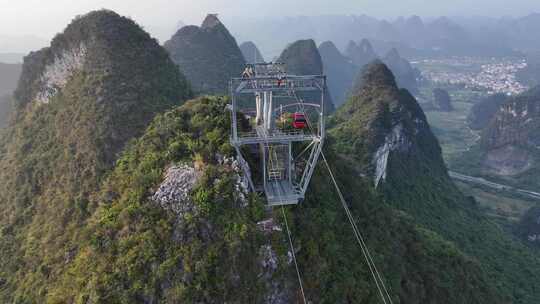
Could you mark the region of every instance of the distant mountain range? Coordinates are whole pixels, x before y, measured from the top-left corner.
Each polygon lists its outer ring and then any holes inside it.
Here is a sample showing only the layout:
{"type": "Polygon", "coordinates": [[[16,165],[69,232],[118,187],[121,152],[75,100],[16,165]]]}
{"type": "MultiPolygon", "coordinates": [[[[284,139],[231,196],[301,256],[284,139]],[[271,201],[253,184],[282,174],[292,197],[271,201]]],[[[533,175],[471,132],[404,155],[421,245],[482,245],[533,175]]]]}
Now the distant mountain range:
{"type": "Polygon", "coordinates": [[[395,76],[398,87],[407,89],[413,94],[418,94],[418,85],[417,81],[421,76],[420,71],[412,67],[408,60],[401,57],[397,49],[393,48],[383,57],[379,57],[373,48],[369,40],[365,39],[359,42],[351,41],[349,42],[344,55],[339,51],[333,42],[329,41],[324,42],[318,47],[323,61],[324,71],[328,78],[328,86],[334,100],[334,104],[338,106],[342,104],[350,97],[352,87],[355,82],[361,82],[361,73],[364,67],[368,64],[379,58],[385,63],[395,76]]]}
{"type": "Polygon", "coordinates": [[[44,38],[32,35],[0,35],[0,53],[23,54],[29,53],[30,51],[42,48],[48,45],[48,41],[44,38]]]}
{"type": "Polygon", "coordinates": [[[13,92],[16,88],[22,69],[22,64],[8,64],[0,62],[0,127],[5,126],[12,111],[12,100],[11,96],[13,92]]]}
{"type": "Polygon", "coordinates": [[[11,64],[22,63],[23,61],[23,57],[26,55],[22,53],[0,53],[0,62],[3,63],[11,64]]]}
{"type": "Polygon", "coordinates": [[[530,29],[540,28],[540,13],[518,18],[478,18],[441,17],[433,19],[423,19],[418,16],[400,17],[392,21],[379,19],[364,15],[338,15],[283,17],[272,17],[258,20],[237,18],[225,20],[232,33],[240,40],[252,40],[259,46],[265,57],[273,59],[288,42],[312,37],[318,43],[329,40],[333,41],[339,49],[345,49],[350,40],[371,39],[376,52],[385,53],[394,47],[407,58],[457,55],[470,56],[501,56],[518,55],[522,52],[540,49],[540,36],[531,34],[530,29]]]}

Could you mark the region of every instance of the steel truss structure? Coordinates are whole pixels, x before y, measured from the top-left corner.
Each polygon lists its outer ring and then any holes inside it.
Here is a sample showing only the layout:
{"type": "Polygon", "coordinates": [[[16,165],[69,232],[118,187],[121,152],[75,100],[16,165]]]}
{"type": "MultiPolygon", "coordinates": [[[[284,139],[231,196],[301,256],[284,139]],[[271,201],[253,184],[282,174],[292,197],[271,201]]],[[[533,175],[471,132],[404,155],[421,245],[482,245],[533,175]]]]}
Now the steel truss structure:
{"type": "Polygon", "coordinates": [[[326,79],[324,75],[299,76],[287,74],[284,64],[274,63],[261,63],[248,66],[243,77],[230,79],[231,110],[232,114],[231,142],[237,153],[239,161],[252,191],[264,192],[269,206],[274,206],[296,204],[304,198],[322,149],[325,133],[324,99],[326,87],[326,79]],[[295,129],[287,121],[293,113],[302,113],[308,120],[306,129],[295,129]]]}

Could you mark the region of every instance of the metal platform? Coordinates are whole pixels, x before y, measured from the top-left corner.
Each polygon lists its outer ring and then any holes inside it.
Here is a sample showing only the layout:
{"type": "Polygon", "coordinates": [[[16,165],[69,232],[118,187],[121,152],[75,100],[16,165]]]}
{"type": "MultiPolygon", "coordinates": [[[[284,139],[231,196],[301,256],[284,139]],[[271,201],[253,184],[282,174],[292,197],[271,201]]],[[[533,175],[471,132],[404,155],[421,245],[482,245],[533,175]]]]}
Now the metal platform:
{"type": "Polygon", "coordinates": [[[257,93],[270,91],[275,92],[294,90],[299,92],[304,91],[319,91],[323,89],[324,81],[324,76],[300,76],[291,75],[283,77],[273,76],[267,76],[247,78],[232,78],[232,84],[235,88],[235,94],[257,93]]]}
{"type": "Polygon", "coordinates": [[[284,205],[297,204],[299,200],[304,198],[300,190],[295,188],[287,181],[275,181],[267,183],[265,191],[269,207],[270,206],[275,206],[284,205]]]}
{"type": "Polygon", "coordinates": [[[231,141],[233,145],[246,145],[250,144],[271,143],[286,143],[291,142],[314,141],[320,141],[320,136],[304,133],[306,132],[295,130],[291,131],[273,130],[272,132],[268,132],[263,126],[258,126],[251,132],[239,132],[237,139],[232,138],[231,141]]]}

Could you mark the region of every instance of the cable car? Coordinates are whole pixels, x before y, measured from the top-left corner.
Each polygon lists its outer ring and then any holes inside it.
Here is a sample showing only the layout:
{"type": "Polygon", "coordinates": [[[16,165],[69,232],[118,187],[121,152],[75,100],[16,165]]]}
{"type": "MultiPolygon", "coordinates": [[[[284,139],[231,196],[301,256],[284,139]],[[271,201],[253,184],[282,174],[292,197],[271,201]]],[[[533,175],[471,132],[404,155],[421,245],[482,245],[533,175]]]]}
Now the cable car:
{"type": "Polygon", "coordinates": [[[303,129],[306,127],[307,123],[305,116],[305,115],[306,114],[297,112],[293,114],[293,127],[296,129],[303,129]]]}

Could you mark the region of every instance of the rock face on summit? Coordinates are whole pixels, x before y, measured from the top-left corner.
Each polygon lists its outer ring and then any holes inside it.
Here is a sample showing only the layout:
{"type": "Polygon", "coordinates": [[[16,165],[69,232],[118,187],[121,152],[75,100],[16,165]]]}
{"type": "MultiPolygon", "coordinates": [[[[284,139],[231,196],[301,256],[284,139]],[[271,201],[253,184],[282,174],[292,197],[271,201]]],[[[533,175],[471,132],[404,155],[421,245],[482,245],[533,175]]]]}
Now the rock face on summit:
{"type": "Polygon", "coordinates": [[[63,270],[68,267],[79,244],[77,238],[82,224],[97,206],[91,201],[95,192],[129,140],[142,134],[156,114],[181,103],[191,95],[187,82],[163,48],[134,22],[111,11],[101,10],[74,19],[64,31],[52,40],[50,47],[31,53],[25,58],[19,84],[15,92],[15,116],[0,138],[5,151],[0,157],[0,207],[4,212],[0,213],[0,277],[1,284],[0,303],[21,302],[44,303],[47,292],[46,284],[55,284],[63,270]],[[4,227],[9,227],[9,233],[4,233],[4,227]]]}
{"type": "Polygon", "coordinates": [[[536,147],[540,145],[540,86],[523,94],[506,101],[499,109],[495,116],[491,121],[483,137],[483,144],[485,148],[490,149],[498,148],[507,145],[515,145],[536,147]]]}
{"type": "Polygon", "coordinates": [[[333,131],[349,150],[357,156],[364,167],[363,171],[373,176],[374,184],[378,185],[387,178],[391,159],[405,159],[412,163],[433,163],[436,170],[446,174],[439,144],[432,133],[422,110],[412,95],[406,90],[398,88],[391,71],[379,60],[365,67],[358,86],[351,99],[337,111],[335,119],[337,124],[333,131]]]}
{"type": "Polygon", "coordinates": [[[200,27],[194,26],[187,26],[182,28],[176,33],[172,37],[169,41],[165,42],[164,46],[168,51],[172,59],[179,67],[182,73],[186,75],[195,93],[202,94],[226,94],[228,91],[228,82],[231,77],[239,77],[245,65],[245,61],[241,51],[235,39],[215,15],[208,15],[200,27]]]}
{"type": "Polygon", "coordinates": [[[259,63],[264,62],[264,59],[262,55],[257,47],[253,42],[249,41],[248,41],[241,44],[240,47],[246,63],[259,63]]]}
{"type": "MultiPolygon", "coordinates": [[[[313,40],[309,39],[310,40],[300,40],[293,43],[286,48],[281,54],[278,61],[285,64],[288,73],[298,75],[319,75],[323,74],[323,63],[319,52],[313,40]]],[[[334,111],[334,105],[330,95],[327,89],[327,93],[325,96],[325,112],[329,113],[334,111]]],[[[306,94],[305,98],[309,98],[308,94],[306,94]]]]}
{"type": "Polygon", "coordinates": [[[332,98],[336,107],[338,107],[344,103],[349,94],[350,89],[357,72],[357,68],[352,63],[350,59],[342,55],[336,47],[331,41],[326,41],[319,46],[319,50],[324,66],[324,72],[327,77],[327,82],[332,98]]]}
{"type": "Polygon", "coordinates": [[[531,168],[534,161],[533,154],[540,154],[540,87],[536,87],[518,96],[512,98],[504,102],[492,119],[482,135],[481,145],[487,153],[487,157],[484,164],[494,173],[504,175],[513,175],[521,173],[531,168]]]}

